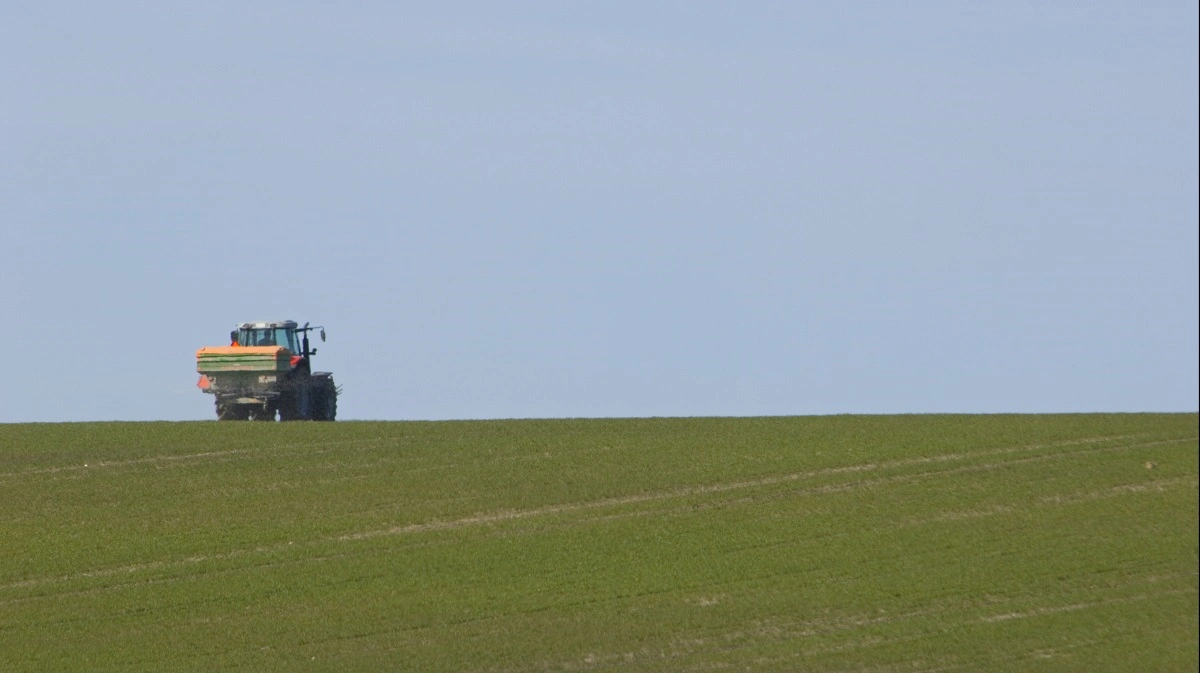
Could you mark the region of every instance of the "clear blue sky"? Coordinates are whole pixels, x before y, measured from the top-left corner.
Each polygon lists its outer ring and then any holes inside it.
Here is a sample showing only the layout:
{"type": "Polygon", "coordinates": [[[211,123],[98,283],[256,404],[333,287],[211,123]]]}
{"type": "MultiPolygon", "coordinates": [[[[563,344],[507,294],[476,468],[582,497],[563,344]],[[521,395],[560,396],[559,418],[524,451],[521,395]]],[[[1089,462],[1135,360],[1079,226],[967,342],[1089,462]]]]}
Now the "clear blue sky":
{"type": "Polygon", "coordinates": [[[1198,19],[1195,1],[1061,2],[358,2],[70,2],[9,0],[0,7],[0,422],[213,418],[212,398],[195,389],[194,350],[224,341],[236,321],[283,318],[324,324],[330,336],[315,360],[343,386],[341,418],[376,419],[953,412],[1195,411],[1198,407],[1198,19]]]}

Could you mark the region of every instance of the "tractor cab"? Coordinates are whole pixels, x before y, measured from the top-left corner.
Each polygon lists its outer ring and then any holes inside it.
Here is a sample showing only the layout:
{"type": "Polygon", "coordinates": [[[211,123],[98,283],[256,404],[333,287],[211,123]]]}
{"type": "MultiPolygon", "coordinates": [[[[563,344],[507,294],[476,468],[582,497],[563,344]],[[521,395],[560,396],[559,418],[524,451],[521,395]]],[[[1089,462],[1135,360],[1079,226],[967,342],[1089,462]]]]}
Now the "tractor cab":
{"type": "Polygon", "coordinates": [[[293,354],[298,355],[302,354],[302,349],[297,339],[297,322],[288,320],[284,321],[241,323],[231,336],[239,346],[280,346],[286,348],[293,354]]]}

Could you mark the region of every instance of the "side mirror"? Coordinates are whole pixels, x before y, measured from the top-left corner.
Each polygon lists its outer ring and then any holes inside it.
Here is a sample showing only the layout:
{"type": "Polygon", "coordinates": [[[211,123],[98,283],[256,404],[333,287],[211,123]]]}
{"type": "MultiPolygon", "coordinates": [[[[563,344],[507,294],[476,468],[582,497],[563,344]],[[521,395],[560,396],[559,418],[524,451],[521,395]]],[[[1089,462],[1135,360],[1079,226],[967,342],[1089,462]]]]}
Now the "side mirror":
{"type": "Polygon", "coordinates": [[[326,334],[324,328],[322,328],[320,332],[320,337],[322,342],[325,342],[326,338],[326,334]]]}

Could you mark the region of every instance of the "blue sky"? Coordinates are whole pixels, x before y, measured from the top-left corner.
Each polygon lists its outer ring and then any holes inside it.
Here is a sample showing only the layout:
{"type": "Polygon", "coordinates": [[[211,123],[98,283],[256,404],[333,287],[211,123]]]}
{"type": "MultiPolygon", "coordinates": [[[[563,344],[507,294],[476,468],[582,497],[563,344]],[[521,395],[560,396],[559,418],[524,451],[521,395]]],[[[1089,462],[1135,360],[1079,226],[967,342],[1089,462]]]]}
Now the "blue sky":
{"type": "Polygon", "coordinates": [[[0,302],[4,317],[0,422],[212,418],[212,400],[194,387],[194,350],[223,341],[236,321],[285,318],[324,324],[330,337],[315,360],[342,384],[341,419],[398,419],[965,412],[1195,411],[1198,406],[1198,23],[1196,2],[998,3],[596,2],[439,3],[171,2],[5,2],[0,13],[0,302]]]}

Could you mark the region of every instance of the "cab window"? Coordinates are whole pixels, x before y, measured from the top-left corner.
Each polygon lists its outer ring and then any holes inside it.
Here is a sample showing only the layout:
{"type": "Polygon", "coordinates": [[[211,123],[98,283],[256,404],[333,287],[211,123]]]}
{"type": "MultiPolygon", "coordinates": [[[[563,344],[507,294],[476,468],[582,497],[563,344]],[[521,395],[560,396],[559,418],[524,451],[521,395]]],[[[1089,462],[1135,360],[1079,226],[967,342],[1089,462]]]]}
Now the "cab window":
{"type": "Polygon", "coordinates": [[[292,330],[285,328],[262,328],[258,329],[245,329],[239,330],[239,344],[243,346],[283,346],[293,353],[298,353],[295,334],[292,330]]]}
{"type": "Polygon", "coordinates": [[[275,330],[267,329],[244,329],[239,331],[239,343],[244,346],[271,346],[276,345],[275,340],[275,330]]]}
{"type": "Polygon", "coordinates": [[[297,353],[295,333],[291,330],[286,328],[278,328],[274,330],[275,345],[283,346],[293,353],[297,353]]]}

